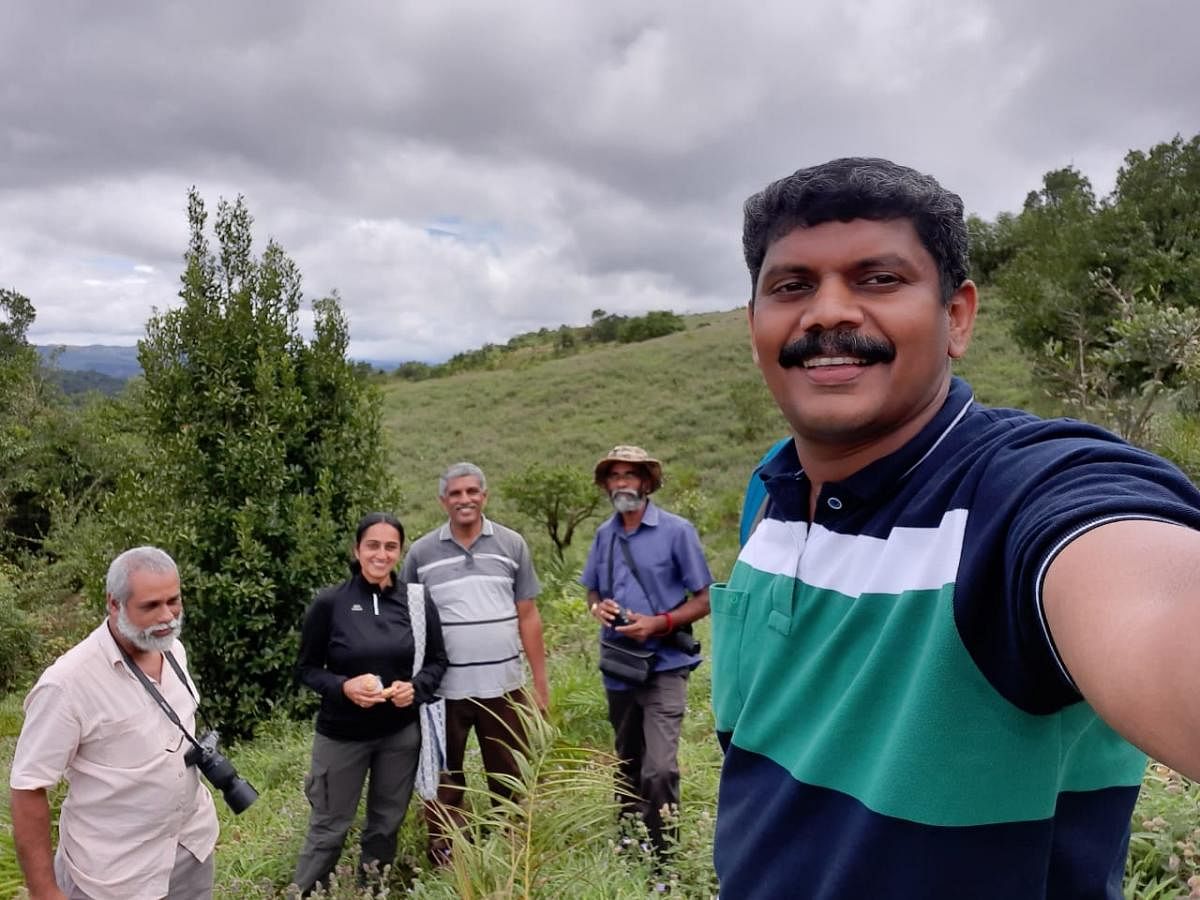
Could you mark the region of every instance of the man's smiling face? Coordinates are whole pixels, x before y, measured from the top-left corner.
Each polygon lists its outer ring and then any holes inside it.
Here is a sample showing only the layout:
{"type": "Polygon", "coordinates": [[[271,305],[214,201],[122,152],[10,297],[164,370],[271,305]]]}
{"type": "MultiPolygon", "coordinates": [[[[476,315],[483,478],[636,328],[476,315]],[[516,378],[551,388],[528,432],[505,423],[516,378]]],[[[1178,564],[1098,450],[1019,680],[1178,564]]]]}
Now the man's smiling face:
{"type": "Polygon", "coordinates": [[[452,523],[460,528],[471,529],[480,521],[487,501],[487,492],[482,489],[479,479],[473,475],[464,475],[449,480],[446,484],[445,495],[439,498],[452,523]]]}
{"type": "Polygon", "coordinates": [[[937,266],[908,219],[876,220],[856,219],[848,222],[834,221],[790,231],[768,246],[748,314],[754,356],[776,401],[799,438],[811,444],[850,451],[882,441],[889,452],[916,433],[938,409],[949,382],[949,359],[962,355],[969,341],[975,310],[975,286],[965,281],[946,303],[942,301],[937,266]]]}

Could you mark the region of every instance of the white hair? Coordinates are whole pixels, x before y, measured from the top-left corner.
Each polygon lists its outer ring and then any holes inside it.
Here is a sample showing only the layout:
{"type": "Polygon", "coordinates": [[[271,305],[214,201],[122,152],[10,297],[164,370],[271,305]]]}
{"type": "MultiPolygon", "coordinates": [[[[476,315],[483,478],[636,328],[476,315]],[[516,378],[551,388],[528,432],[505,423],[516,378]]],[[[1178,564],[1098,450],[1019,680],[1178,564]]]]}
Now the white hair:
{"type": "Polygon", "coordinates": [[[132,594],[130,583],[131,577],[137,571],[145,571],[178,575],[176,563],[164,550],[153,546],[141,546],[124,551],[111,562],[106,579],[106,591],[122,608],[132,594]]]}
{"type": "Polygon", "coordinates": [[[448,467],[439,477],[438,488],[438,498],[445,498],[449,481],[461,477],[472,476],[478,479],[481,491],[487,492],[486,478],[482,470],[475,464],[468,462],[459,462],[448,467]]]}

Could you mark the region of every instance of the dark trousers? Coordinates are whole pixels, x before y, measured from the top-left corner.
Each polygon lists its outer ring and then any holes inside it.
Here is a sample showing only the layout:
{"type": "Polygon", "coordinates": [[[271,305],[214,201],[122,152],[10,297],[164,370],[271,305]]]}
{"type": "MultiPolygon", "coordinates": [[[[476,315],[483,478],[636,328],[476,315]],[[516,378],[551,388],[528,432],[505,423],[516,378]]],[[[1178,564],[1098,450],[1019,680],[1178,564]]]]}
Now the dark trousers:
{"type": "Polygon", "coordinates": [[[436,804],[426,804],[426,813],[431,854],[444,852],[450,845],[449,828],[460,828],[466,823],[464,814],[466,779],[463,768],[469,732],[474,728],[480,748],[489,791],[498,798],[509,799],[513,791],[494,775],[519,776],[519,767],[511,748],[524,752],[526,745],[525,731],[517,711],[518,707],[533,709],[524,690],[520,689],[496,698],[446,699],[446,769],[441,776],[436,804]]]}
{"type": "MultiPolygon", "coordinates": [[[[619,773],[624,791],[617,795],[623,813],[639,816],[645,822],[656,851],[662,854],[669,850],[664,834],[664,807],[677,807],[680,799],[680,777],[677,755],[682,722],[686,704],[688,669],[654,673],[646,684],[626,690],[607,692],[609,719],[615,734],[615,751],[620,760],[619,773]]],[[[677,835],[673,826],[670,834],[677,835]]]]}
{"type": "Polygon", "coordinates": [[[305,893],[318,882],[324,882],[336,866],[348,831],[355,818],[366,774],[370,771],[365,822],[361,837],[361,866],[366,867],[376,864],[380,868],[393,862],[396,850],[397,833],[406,812],[414,783],[420,748],[419,724],[413,723],[395,734],[373,740],[359,741],[336,740],[317,733],[314,737],[311,770],[305,781],[305,790],[312,809],[307,836],[300,854],[293,880],[305,893]]]}

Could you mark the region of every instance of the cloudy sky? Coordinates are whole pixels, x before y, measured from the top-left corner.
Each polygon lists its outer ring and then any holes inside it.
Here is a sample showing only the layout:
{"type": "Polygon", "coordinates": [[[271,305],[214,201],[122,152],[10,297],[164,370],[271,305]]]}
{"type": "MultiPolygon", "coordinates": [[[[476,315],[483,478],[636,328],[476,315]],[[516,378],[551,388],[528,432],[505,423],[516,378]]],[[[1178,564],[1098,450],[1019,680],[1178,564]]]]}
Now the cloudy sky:
{"type": "Polygon", "coordinates": [[[1072,163],[1106,193],[1126,151],[1200,131],[1200,1],[917,0],[757,0],[747,3],[398,0],[114,3],[6,3],[0,17],[0,282],[29,296],[37,308],[34,342],[134,344],[151,310],[175,304],[186,238],[185,192],[195,184],[208,202],[245,195],[260,246],[271,236],[297,261],[310,299],[338,289],[351,323],[353,353],[360,358],[432,360],[545,325],[583,324],[595,308],[625,313],[727,309],[744,303],[748,287],[739,252],[741,202],[765,183],[799,167],[844,155],[884,155],[932,173],[983,216],[1017,208],[1046,171],[1072,163]]]}

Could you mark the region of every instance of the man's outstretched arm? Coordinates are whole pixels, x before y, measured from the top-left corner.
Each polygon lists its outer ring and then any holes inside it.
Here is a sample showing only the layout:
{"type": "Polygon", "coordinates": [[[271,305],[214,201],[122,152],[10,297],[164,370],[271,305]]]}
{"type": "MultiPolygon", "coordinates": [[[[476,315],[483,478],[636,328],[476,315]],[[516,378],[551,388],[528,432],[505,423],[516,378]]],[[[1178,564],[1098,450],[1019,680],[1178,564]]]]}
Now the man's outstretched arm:
{"type": "Polygon", "coordinates": [[[27,790],[11,789],[11,806],[14,844],[17,857],[25,878],[31,900],[63,900],[64,896],[56,884],[53,867],[53,856],[51,844],[50,813],[46,789],[27,790]]]}
{"type": "Polygon", "coordinates": [[[1082,695],[1109,725],[1155,759],[1194,779],[1200,779],[1200,678],[1196,642],[1200,633],[1200,533],[1176,524],[1129,519],[1103,525],[1081,535],[1060,552],[1048,569],[1043,588],[1043,606],[1049,628],[1064,664],[1082,695]]]}

